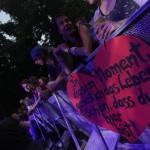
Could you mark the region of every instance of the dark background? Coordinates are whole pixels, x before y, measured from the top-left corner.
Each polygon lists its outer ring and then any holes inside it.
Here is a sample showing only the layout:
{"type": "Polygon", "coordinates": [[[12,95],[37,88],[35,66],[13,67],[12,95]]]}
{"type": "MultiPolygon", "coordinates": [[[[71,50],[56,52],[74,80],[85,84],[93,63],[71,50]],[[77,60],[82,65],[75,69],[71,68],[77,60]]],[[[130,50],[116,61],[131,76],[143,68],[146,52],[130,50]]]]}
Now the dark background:
{"type": "Polygon", "coordinates": [[[79,17],[85,17],[88,21],[92,18],[95,8],[90,6],[83,0],[47,0],[43,1],[39,0],[0,0],[0,11],[3,11],[10,15],[11,20],[3,25],[0,21],[0,107],[6,106],[11,110],[16,110],[20,106],[19,103],[20,99],[24,98],[26,94],[20,85],[21,80],[29,76],[34,75],[39,77],[47,74],[46,67],[42,68],[38,66],[36,66],[30,57],[30,49],[36,45],[37,45],[39,40],[43,46],[55,46],[61,41],[56,31],[55,26],[54,18],[59,14],[65,14],[70,17],[72,21],[79,17]],[[14,38],[10,40],[5,37],[6,34],[10,36],[14,38]],[[41,38],[44,35],[45,37],[42,41],[41,38]]]}

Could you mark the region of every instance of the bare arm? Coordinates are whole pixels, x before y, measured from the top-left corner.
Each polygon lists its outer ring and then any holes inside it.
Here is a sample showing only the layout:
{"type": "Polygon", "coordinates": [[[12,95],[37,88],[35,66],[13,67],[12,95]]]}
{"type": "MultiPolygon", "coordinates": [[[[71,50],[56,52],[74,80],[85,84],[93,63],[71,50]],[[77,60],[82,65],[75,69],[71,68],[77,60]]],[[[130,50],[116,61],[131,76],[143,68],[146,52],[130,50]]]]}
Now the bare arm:
{"type": "Polygon", "coordinates": [[[81,56],[88,56],[92,51],[92,37],[90,32],[87,26],[83,25],[80,25],[79,28],[79,33],[82,41],[82,45],[84,46],[80,47],[77,47],[75,50],[75,54],[81,56]]]}
{"type": "Polygon", "coordinates": [[[37,85],[36,90],[38,94],[38,97],[40,97],[42,93],[42,89],[39,85],[38,87],[37,85]]]}
{"type": "Polygon", "coordinates": [[[58,76],[55,81],[52,81],[47,84],[47,88],[52,91],[56,90],[65,79],[67,75],[63,72],[61,72],[58,76]]]}
{"type": "Polygon", "coordinates": [[[40,96],[33,105],[29,108],[28,113],[30,115],[32,115],[39,103],[41,99],[40,96]]]}

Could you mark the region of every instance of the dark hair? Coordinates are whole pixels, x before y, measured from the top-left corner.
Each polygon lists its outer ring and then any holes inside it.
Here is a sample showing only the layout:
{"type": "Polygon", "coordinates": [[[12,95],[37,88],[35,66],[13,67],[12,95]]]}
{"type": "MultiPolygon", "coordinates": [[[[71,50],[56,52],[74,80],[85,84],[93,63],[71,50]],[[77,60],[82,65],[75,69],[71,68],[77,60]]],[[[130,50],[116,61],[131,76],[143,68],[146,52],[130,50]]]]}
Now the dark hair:
{"type": "Polygon", "coordinates": [[[22,80],[20,84],[22,85],[23,84],[28,84],[37,85],[38,83],[38,78],[34,76],[30,76],[29,78],[26,78],[22,80]]]}
{"type": "Polygon", "coordinates": [[[20,85],[25,84],[31,84],[30,80],[26,78],[27,79],[23,79],[20,83],[20,85]]]}
{"type": "Polygon", "coordinates": [[[61,13],[59,14],[58,14],[55,16],[53,20],[54,20],[53,23],[54,21],[54,26],[57,31],[58,31],[57,18],[64,16],[67,16],[65,14],[61,13]]]}
{"type": "Polygon", "coordinates": [[[84,18],[86,17],[78,17],[75,19],[75,23],[80,20],[84,21],[82,22],[86,22],[88,21],[84,18]]]}
{"type": "Polygon", "coordinates": [[[47,84],[49,80],[48,77],[41,77],[38,79],[40,79],[45,83],[43,84],[47,84]]]}

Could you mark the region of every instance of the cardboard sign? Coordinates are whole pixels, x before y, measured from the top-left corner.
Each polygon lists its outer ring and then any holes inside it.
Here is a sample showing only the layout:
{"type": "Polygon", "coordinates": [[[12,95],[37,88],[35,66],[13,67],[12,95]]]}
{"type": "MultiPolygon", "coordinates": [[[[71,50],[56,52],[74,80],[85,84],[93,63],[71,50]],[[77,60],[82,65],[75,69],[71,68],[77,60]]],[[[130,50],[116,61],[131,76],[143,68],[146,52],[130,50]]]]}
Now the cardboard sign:
{"type": "Polygon", "coordinates": [[[73,104],[80,113],[86,118],[92,122],[103,127],[116,132],[120,134],[126,138],[131,142],[135,142],[139,136],[144,130],[150,122],[150,57],[150,47],[145,42],[138,38],[133,36],[119,36],[112,39],[106,43],[106,46],[101,47],[96,56],[94,60],[94,76],[90,76],[82,73],[74,73],[69,79],[67,85],[67,89],[68,95],[73,104]]]}

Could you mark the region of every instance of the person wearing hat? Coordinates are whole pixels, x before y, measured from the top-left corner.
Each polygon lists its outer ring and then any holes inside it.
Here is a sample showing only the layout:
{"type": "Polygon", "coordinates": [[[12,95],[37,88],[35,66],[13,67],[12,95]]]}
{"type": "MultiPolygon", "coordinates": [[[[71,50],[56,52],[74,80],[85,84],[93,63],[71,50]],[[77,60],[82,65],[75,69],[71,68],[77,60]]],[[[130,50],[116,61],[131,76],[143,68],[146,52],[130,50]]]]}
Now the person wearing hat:
{"type": "Polygon", "coordinates": [[[61,64],[58,63],[53,53],[53,52],[55,48],[53,47],[48,48],[41,46],[35,46],[35,47],[31,49],[31,56],[34,61],[36,65],[42,65],[40,66],[47,65],[49,74],[50,76],[50,81],[54,81],[56,82],[52,82],[50,89],[51,91],[55,90],[66,77],[66,74],[63,69],[61,64]]]}

